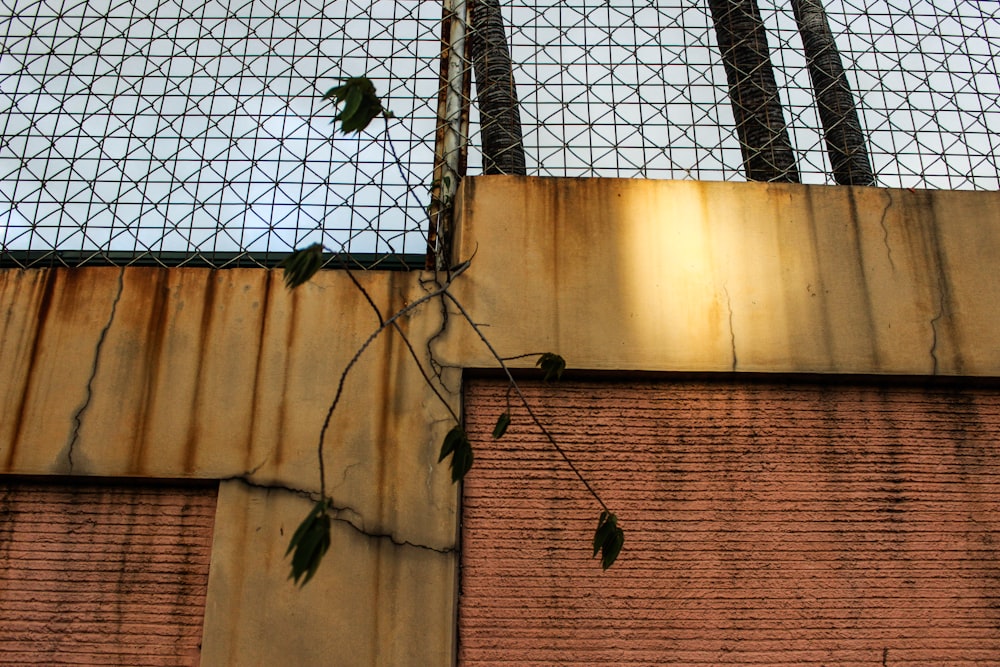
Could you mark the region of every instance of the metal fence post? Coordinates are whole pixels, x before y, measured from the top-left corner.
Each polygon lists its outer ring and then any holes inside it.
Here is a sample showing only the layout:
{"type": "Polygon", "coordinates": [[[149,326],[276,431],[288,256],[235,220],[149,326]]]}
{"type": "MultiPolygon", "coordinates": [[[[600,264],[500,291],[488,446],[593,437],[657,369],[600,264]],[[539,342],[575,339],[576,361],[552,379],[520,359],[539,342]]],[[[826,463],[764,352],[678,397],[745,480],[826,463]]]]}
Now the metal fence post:
{"type": "Polygon", "coordinates": [[[435,143],[435,161],[431,193],[428,265],[428,269],[445,270],[452,264],[451,243],[454,198],[461,178],[465,174],[467,141],[469,129],[470,72],[466,49],[468,6],[466,0],[443,0],[444,15],[442,30],[441,82],[439,92],[438,119],[435,143]]]}

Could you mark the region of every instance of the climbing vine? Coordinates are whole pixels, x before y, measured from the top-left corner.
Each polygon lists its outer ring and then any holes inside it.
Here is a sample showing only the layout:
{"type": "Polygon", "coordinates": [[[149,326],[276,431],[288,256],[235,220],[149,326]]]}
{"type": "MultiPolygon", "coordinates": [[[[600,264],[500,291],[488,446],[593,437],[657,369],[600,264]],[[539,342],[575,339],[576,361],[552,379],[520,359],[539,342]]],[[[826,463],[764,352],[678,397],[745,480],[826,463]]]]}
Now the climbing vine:
{"type": "MultiPolygon", "coordinates": [[[[433,382],[440,370],[430,353],[431,372],[427,370],[404,331],[398,324],[399,319],[431,301],[438,301],[444,318],[444,326],[448,326],[447,314],[453,308],[478,337],[508,380],[508,406],[498,417],[492,435],[494,439],[502,439],[511,423],[510,394],[515,394],[526,410],[530,419],[602,508],[593,539],[593,556],[601,555],[601,567],[606,570],[614,564],[624,545],[624,533],[616,516],[540,420],[521,390],[508,365],[514,359],[534,357],[545,382],[558,382],[566,368],[565,359],[554,352],[531,353],[510,357],[502,357],[450,288],[471,264],[471,258],[445,271],[436,273],[429,289],[424,295],[384,318],[374,301],[344,262],[340,265],[376,313],[380,323],[359,347],[342,371],[318,437],[317,450],[321,497],[293,534],[286,552],[291,558],[290,579],[303,586],[313,577],[331,544],[332,499],[328,496],[324,452],[329,425],[342,397],[347,377],[370,345],[388,329],[393,329],[402,339],[425,382],[448,411],[454,423],[441,444],[438,463],[448,460],[453,483],[461,482],[474,464],[474,451],[462,420],[433,382]]],[[[333,122],[339,122],[342,133],[361,133],[376,117],[393,118],[393,114],[384,107],[371,81],[365,77],[350,77],[330,89],[324,96],[339,108],[333,122]]],[[[327,254],[333,252],[317,243],[292,252],[280,264],[287,289],[294,289],[308,282],[330,259],[327,254]]]]}

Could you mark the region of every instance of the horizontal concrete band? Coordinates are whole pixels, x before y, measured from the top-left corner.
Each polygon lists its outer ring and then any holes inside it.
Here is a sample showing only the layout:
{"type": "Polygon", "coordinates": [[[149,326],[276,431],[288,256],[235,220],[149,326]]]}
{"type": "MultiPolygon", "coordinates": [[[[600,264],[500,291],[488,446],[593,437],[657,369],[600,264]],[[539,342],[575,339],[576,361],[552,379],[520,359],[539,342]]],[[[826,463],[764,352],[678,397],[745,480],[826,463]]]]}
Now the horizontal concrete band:
{"type": "MultiPolygon", "coordinates": [[[[608,179],[554,179],[480,176],[463,181],[457,259],[475,258],[458,291],[477,320],[488,324],[492,341],[504,355],[549,348],[563,353],[571,367],[601,369],[975,375],[1000,376],[1000,352],[995,333],[1000,316],[1000,285],[992,273],[1000,261],[1000,193],[899,190],[782,184],[608,179]]],[[[477,340],[467,338],[454,351],[453,362],[467,366],[492,365],[477,340]]]]}

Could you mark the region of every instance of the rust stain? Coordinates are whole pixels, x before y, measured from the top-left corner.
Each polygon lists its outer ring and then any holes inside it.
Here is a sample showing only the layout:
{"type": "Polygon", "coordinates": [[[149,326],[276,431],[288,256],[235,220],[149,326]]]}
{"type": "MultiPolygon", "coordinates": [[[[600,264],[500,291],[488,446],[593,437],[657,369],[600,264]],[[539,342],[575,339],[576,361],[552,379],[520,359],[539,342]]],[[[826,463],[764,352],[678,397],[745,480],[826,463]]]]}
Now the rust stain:
{"type": "Polygon", "coordinates": [[[219,275],[217,270],[213,269],[209,273],[205,288],[198,343],[198,366],[199,370],[194,390],[192,394],[189,412],[191,419],[184,451],[183,468],[185,473],[190,474],[194,472],[197,455],[198,435],[201,413],[199,406],[204,379],[203,375],[206,352],[209,345],[209,337],[215,307],[217,286],[219,275]]]}
{"type": "Polygon", "coordinates": [[[4,469],[8,471],[12,469],[22,431],[26,408],[36,374],[35,366],[37,361],[43,332],[48,319],[54,295],[57,280],[64,272],[56,270],[42,270],[44,284],[36,313],[34,335],[29,353],[19,405],[13,417],[14,423],[11,440],[4,461],[4,469]]]}
{"type": "Polygon", "coordinates": [[[811,296],[820,298],[818,311],[822,320],[822,325],[819,329],[823,340],[823,349],[831,366],[835,363],[834,356],[833,329],[831,325],[830,302],[827,289],[824,280],[824,254],[821,249],[817,227],[816,207],[813,196],[815,191],[811,188],[806,188],[805,205],[807,213],[808,231],[813,256],[815,263],[815,270],[810,284],[806,287],[810,292],[811,296]]]}
{"type": "MultiPolygon", "coordinates": [[[[961,329],[956,322],[949,268],[946,255],[939,233],[940,227],[937,215],[932,203],[930,193],[924,192],[921,197],[920,211],[927,219],[933,258],[933,265],[936,270],[937,286],[939,305],[938,315],[931,323],[935,326],[934,335],[935,348],[938,341],[937,323],[943,325],[951,341],[951,367],[947,372],[961,375],[964,371],[964,359],[962,353],[963,347],[960,335],[961,329]]],[[[939,366],[939,360],[935,353],[934,360],[934,370],[936,374],[939,366]]]]}
{"type": "Polygon", "coordinates": [[[144,283],[140,289],[150,305],[146,325],[147,334],[143,357],[144,385],[135,430],[137,437],[133,444],[131,468],[137,473],[143,470],[147,444],[150,438],[148,432],[150,417],[149,412],[152,406],[156,405],[156,393],[160,372],[160,364],[168,323],[167,314],[168,286],[169,274],[165,269],[138,272],[132,277],[144,283]]]}
{"type": "Polygon", "coordinates": [[[857,200],[853,189],[847,188],[847,195],[850,207],[850,221],[851,231],[858,271],[858,277],[861,284],[866,328],[871,342],[869,349],[871,364],[873,368],[881,368],[875,313],[871,291],[866,270],[862,238],[861,221],[857,200]]]}
{"type": "Polygon", "coordinates": [[[268,313],[274,272],[268,269],[265,273],[265,280],[262,298],[258,305],[258,315],[260,319],[258,331],[258,340],[251,398],[251,409],[248,430],[250,441],[245,450],[244,468],[248,469],[252,468],[253,446],[257,421],[257,414],[259,407],[258,393],[260,383],[261,369],[264,359],[265,342],[268,325],[268,313]]]}
{"type": "Polygon", "coordinates": [[[289,311],[285,335],[286,345],[286,353],[283,366],[283,376],[281,396],[279,400],[277,417],[278,429],[278,438],[274,446],[274,466],[279,466],[283,460],[284,448],[284,440],[286,432],[287,410],[288,393],[291,385],[291,351],[296,349],[296,335],[297,331],[296,320],[299,310],[299,290],[290,290],[289,311]]]}
{"type": "Polygon", "coordinates": [[[382,542],[376,541],[374,547],[376,552],[374,560],[373,577],[372,581],[374,590],[372,597],[375,603],[371,605],[372,615],[372,624],[373,630],[371,634],[372,650],[371,655],[379,655],[379,643],[381,620],[381,611],[387,607],[381,598],[382,594],[382,542]]]}
{"type": "MultiPolygon", "coordinates": [[[[391,454],[391,445],[387,442],[388,436],[394,432],[393,425],[395,411],[390,408],[396,399],[396,384],[393,374],[394,360],[405,357],[405,352],[397,353],[390,351],[384,354],[378,354],[378,350],[372,350],[380,360],[377,371],[372,370],[379,375],[371,379],[372,384],[381,384],[383,388],[379,395],[385,396],[387,400],[377,407],[377,421],[374,434],[375,440],[374,445],[377,451],[375,465],[376,497],[376,517],[380,527],[384,519],[386,499],[392,497],[391,490],[387,488],[386,467],[391,454]]],[[[398,340],[398,336],[393,336],[392,341],[387,343],[388,348],[401,347],[401,343],[394,345],[398,340]]]]}

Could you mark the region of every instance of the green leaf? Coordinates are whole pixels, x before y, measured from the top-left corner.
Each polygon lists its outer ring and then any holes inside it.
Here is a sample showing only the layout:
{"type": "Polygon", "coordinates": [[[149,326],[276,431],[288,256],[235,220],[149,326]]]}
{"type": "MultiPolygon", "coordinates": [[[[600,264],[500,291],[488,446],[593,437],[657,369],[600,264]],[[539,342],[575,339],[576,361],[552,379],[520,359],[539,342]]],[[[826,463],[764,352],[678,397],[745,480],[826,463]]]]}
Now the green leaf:
{"type": "Polygon", "coordinates": [[[293,289],[307,282],[323,266],[323,246],[318,242],[305,248],[299,249],[287,256],[278,264],[278,268],[283,268],[283,278],[288,289],[293,289]]]}
{"type": "Polygon", "coordinates": [[[624,532],[617,524],[617,518],[615,514],[607,511],[602,511],[594,537],[594,557],[600,551],[602,555],[601,559],[602,569],[607,570],[616,560],[621,551],[624,541],[624,532]]]}
{"type": "Polygon", "coordinates": [[[345,120],[351,119],[360,107],[362,103],[364,92],[360,86],[354,86],[349,89],[344,106],[337,118],[345,120]]]}
{"type": "Polygon", "coordinates": [[[459,482],[471,468],[473,461],[473,453],[471,444],[465,431],[461,426],[457,425],[451,429],[444,439],[438,461],[444,460],[449,455],[453,456],[450,464],[453,482],[459,482]]]}
{"type": "Polygon", "coordinates": [[[323,97],[339,105],[344,105],[340,111],[334,118],[334,122],[341,121],[341,131],[347,134],[354,132],[359,133],[367,127],[374,118],[380,115],[386,118],[395,117],[385,109],[375,90],[374,84],[366,77],[352,77],[343,80],[343,84],[331,88],[323,97]]]}
{"type": "Polygon", "coordinates": [[[612,566],[621,552],[624,542],[624,534],[621,528],[616,527],[613,537],[609,542],[605,543],[602,554],[602,569],[606,570],[612,566]]]}
{"type": "Polygon", "coordinates": [[[499,416],[492,434],[493,439],[500,439],[506,432],[511,422],[511,417],[509,412],[504,412],[499,416]]]}
{"type": "Polygon", "coordinates": [[[438,461],[439,462],[443,461],[448,455],[453,453],[460,440],[465,437],[464,429],[460,426],[457,425],[451,429],[445,437],[443,442],[438,461]]]}
{"type": "Polygon", "coordinates": [[[457,447],[452,459],[451,467],[453,483],[460,482],[471,468],[473,463],[473,452],[470,444],[467,439],[462,446],[457,447]]]}
{"type": "Polygon", "coordinates": [[[350,89],[346,86],[342,85],[330,88],[323,97],[323,99],[331,100],[335,103],[343,102],[347,95],[350,89]]]}
{"type": "Polygon", "coordinates": [[[333,504],[328,498],[317,503],[297,529],[290,542],[285,554],[293,553],[290,577],[297,584],[304,586],[316,572],[323,557],[329,548],[331,542],[330,535],[331,519],[328,513],[333,504]]]}
{"type": "Polygon", "coordinates": [[[566,362],[559,354],[548,352],[541,354],[535,365],[542,369],[543,373],[543,380],[546,382],[558,381],[561,377],[566,367],[566,362]]]}

